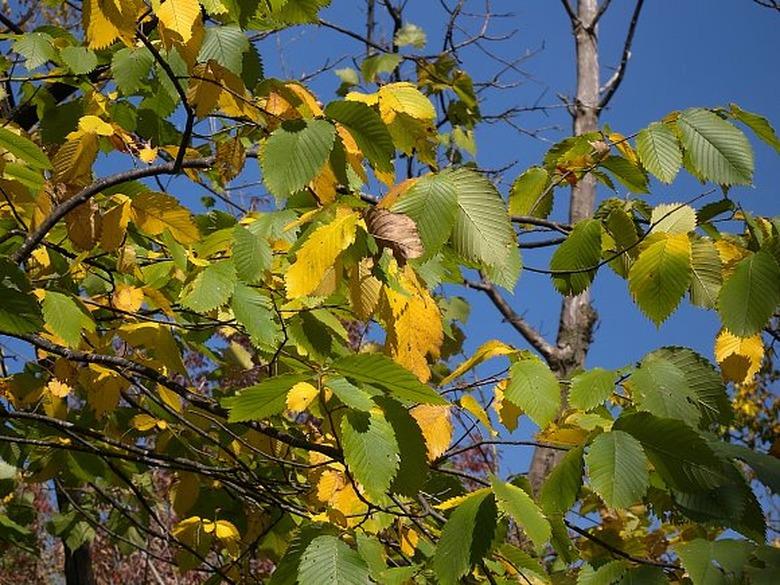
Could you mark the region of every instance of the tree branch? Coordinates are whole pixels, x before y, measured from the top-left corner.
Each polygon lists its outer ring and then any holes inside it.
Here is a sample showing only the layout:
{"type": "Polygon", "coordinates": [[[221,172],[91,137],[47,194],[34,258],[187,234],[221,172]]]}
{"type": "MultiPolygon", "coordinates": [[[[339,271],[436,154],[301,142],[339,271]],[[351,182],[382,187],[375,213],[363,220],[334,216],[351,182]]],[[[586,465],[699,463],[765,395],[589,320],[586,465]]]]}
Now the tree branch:
{"type": "Polygon", "coordinates": [[[631,48],[641,11],[644,4],[644,0],[637,0],[630,22],[619,66],[615,73],[605,85],[602,91],[604,94],[599,102],[598,108],[602,109],[606,107],[619,87],[624,77],[627,65],[631,55],[631,48]]]}
{"type": "MultiPolygon", "coordinates": [[[[10,257],[11,261],[18,264],[24,262],[32,252],[43,240],[51,229],[66,215],[105,189],[119,184],[137,179],[161,175],[178,174],[174,161],[155,166],[133,169],[112,175],[98,180],[83,189],[74,196],[57,206],[48,217],[43,220],[38,228],[27,237],[20,247],[10,257]]],[[[214,164],[214,156],[196,159],[184,160],[181,164],[181,168],[208,168],[214,164]]]]}
{"type": "Polygon", "coordinates": [[[493,303],[508,323],[514,327],[532,347],[542,355],[548,363],[556,361],[560,356],[561,350],[550,343],[532,326],[520,315],[514,310],[499,292],[494,285],[483,278],[482,283],[465,279],[464,283],[467,287],[483,291],[493,303]]]}
{"type": "MultiPolygon", "coordinates": [[[[195,406],[213,414],[223,417],[227,417],[227,411],[202,396],[193,393],[181,384],[152,368],[122,357],[92,353],[67,348],[53,343],[37,335],[25,334],[17,334],[0,331],[0,335],[5,335],[25,341],[40,349],[66,358],[72,361],[83,363],[93,363],[103,365],[121,374],[125,374],[129,371],[159,384],[171,390],[195,406]]],[[[330,446],[314,443],[294,436],[262,423],[255,421],[247,424],[253,429],[269,437],[293,447],[321,453],[335,459],[341,460],[341,451],[330,446]]]]}
{"type": "Polygon", "coordinates": [[[560,0],[570,20],[573,27],[577,26],[579,23],[579,19],[569,1],[570,0],[560,0]]]}

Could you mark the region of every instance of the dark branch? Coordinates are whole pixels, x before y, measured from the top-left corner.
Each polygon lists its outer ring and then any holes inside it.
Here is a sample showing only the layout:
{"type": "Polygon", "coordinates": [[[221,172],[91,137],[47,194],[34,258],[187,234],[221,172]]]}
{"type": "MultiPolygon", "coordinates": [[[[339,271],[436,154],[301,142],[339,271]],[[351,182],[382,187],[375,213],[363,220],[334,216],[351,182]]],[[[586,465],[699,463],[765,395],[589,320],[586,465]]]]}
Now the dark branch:
{"type": "Polygon", "coordinates": [[[606,107],[621,84],[626,72],[627,65],[631,55],[631,48],[642,8],[645,0],[637,0],[630,22],[619,66],[615,73],[605,85],[603,89],[603,95],[599,103],[599,110],[606,107]]]}

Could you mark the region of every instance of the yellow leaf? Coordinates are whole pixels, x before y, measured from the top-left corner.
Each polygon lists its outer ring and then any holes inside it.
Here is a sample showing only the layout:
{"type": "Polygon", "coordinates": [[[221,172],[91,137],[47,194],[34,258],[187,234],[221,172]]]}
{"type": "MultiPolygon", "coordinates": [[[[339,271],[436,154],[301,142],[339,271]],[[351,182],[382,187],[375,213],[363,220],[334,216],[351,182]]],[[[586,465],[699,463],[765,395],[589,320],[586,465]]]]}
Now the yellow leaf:
{"type": "Polygon", "coordinates": [[[426,442],[428,456],[429,460],[433,461],[445,452],[451,443],[452,439],[453,428],[450,419],[450,406],[430,405],[416,405],[410,412],[417,422],[422,432],[426,442]]]}
{"type": "Polygon", "coordinates": [[[165,0],[155,11],[160,22],[167,30],[175,32],[181,37],[182,42],[187,43],[193,35],[193,30],[200,17],[200,7],[197,0],[165,0]]]}
{"type": "Polygon", "coordinates": [[[360,102],[370,106],[376,105],[378,103],[379,97],[378,93],[365,94],[358,92],[349,92],[346,96],[346,100],[360,102]]]}
{"type": "Polygon", "coordinates": [[[102,217],[100,216],[98,206],[94,200],[90,200],[74,209],[64,217],[68,236],[76,249],[82,251],[91,250],[95,245],[99,239],[102,228],[102,217]]]}
{"type": "Polygon", "coordinates": [[[102,417],[115,409],[119,402],[121,391],[129,387],[129,382],[114,371],[96,364],[89,364],[88,368],[81,369],[79,379],[80,383],[87,391],[87,402],[98,418],[102,417]]]}
{"type": "Polygon", "coordinates": [[[113,251],[118,249],[124,239],[126,233],[126,229],[131,217],[131,201],[126,195],[118,194],[111,198],[118,203],[110,209],[102,216],[101,227],[100,245],[106,251],[113,251]]]}
{"type": "Polygon", "coordinates": [[[84,28],[90,49],[100,49],[108,47],[115,41],[120,38],[128,45],[132,45],[134,34],[136,17],[138,13],[139,4],[138,0],[84,0],[82,5],[84,20],[84,28]]]}
{"type": "Polygon", "coordinates": [[[141,231],[153,236],[161,234],[167,228],[176,241],[183,244],[189,244],[197,242],[200,236],[199,231],[193,220],[190,212],[173,197],[162,193],[150,192],[145,192],[132,197],[131,218],[141,231]]]}
{"type": "Polygon", "coordinates": [[[381,289],[381,283],[371,272],[373,261],[369,258],[364,258],[350,271],[349,288],[351,305],[353,310],[358,318],[362,320],[367,320],[374,312],[379,301],[379,297],[381,289]]]}
{"type": "Polygon", "coordinates": [[[380,313],[387,332],[385,347],[394,360],[416,374],[422,382],[428,382],[431,374],[427,359],[429,355],[434,358],[438,358],[443,340],[443,333],[440,311],[435,301],[408,264],[399,275],[399,283],[407,292],[400,292],[384,286],[380,299],[380,313]]]}
{"type": "Polygon", "coordinates": [[[46,386],[46,390],[52,395],[58,398],[64,398],[70,393],[72,389],[69,385],[64,383],[57,379],[53,379],[48,382],[46,386]]]}
{"type": "Polygon", "coordinates": [[[547,443],[562,445],[574,446],[582,444],[589,434],[586,429],[568,425],[560,425],[552,423],[542,431],[536,434],[536,440],[547,443]]]}
{"type": "Polygon", "coordinates": [[[194,473],[179,471],[177,474],[177,480],[173,485],[169,494],[171,503],[177,515],[182,516],[191,509],[197,500],[200,490],[200,482],[198,476],[194,473]]]}
{"type": "Polygon", "coordinates": [[[470,413],[493,435],[497,434],[493,428],[486,412],[476,399],[470,394],[466,394],[460,398],[460,406],[470,413]]]}
{"type": "Polygon", "coordinates": [[[419,540],[419,534],[414,530],[410,528],[402,530],[400,545],[403,553],[410,557],[414,556],[419,540]]]}
{"type": "Polygon", "coordinates": [[[436,116],[435,108],[428,98],[417,89],[412,83],[404,82],[398,82],[385,85],[381,87],[378,93],[379,108],[382,119],[388,124],[394,121],[397,114],[402,113],[419,120],[432,121],[436,116]]]}
{"type": "Polygon", "coordinates": [[[298,109],[306,118],[314,117],[319,117],[323,115],[323,111],[315,96],[310,91],[300,84],[296,82],[289,82],[285,84],[286,88],[293,92],[301,101],[301,105],[298,109]]]}
{"type": "Polygon", "coordinates": [[[517,428],[518,418],[522,413],[522,409],[505,398],[504,394],[507,384],[507,380],[501,380],[494,388],[494,394],[495,398],[493,403],[493,407],[499,417],[500,422],[509,432],[513,432],[517,428]]]}
{"type": "Polygon", "coordinates": [[[627,159],[635,165],[639,164],[638,156],[624,135],[616,132],[612,132],[608,136],[609,141],[613,143],[620,153],[627,159]]]}
{"type": "Polygon", "coordinates": [[[235,525],[228,521],[224,520],[218,520],[215,522],[208,522],[204,523],[204,530],[208,533],[213,532],[217,538],[224,541],[233,540],[237,540],[240,538],[240,534],[235,525]]]}
{"type": "Polygon", "coordinates": [[[76,184],[89,182],[92,166],[97,155],[99,145],[97,135],[92,133],[88,133],[79,135],[72,140],[66,141],[53,157],[54,175],[53,179],[55,183],[76,184]]]}
{"type": "Polygon", "coordinates": [[[117,285],[112,298],[112,303],[114,307],[120,310],[133,313],[137,311],[142,306],[144,299],[144,294],[142,289],[126,284],[121,283],[117,285]]]}
{"type": "Polygon", "coordinates": [[[731,275],[736,264],[748,255],[748,250],[725,238],[714,241],[714,245],[717,250],[723,265],[723,275],[724,279],[731,275]]]}
{"type": "Polygon", "coordinates": [[[156,427],[158,423],[158,419],[150,415],[143,413],[145,414],[138,414],[133,417],[131,421],[131,426],[135,429],[139,431],[144,432],[152,429],[156,427]]]}
{"type": "Polygon", "coordinates": [[[138,155],[139,159],[148,164],[152,163],[157,159],[158,149],[147,144],[142,147],[139,151],[138,155]]]}
{"type": "Polygon", "coordinates": [[[436,505],[435,507],[440,510],[445,511],[457,507],[466,500],[473,496],[477,496],[489,492],[491,488],[484,487],[462,495],[450,498],[436,505]]]}
{"type": "Polygon", "coordinates": [[[760,334],[745,338],[738,337],[726,329],[722,329],[716,339],[714,351],[715,357],[721,368],[723,379],[739,384],[749,383],[760,369],[764,355],[764,345],[760,334]]]}
{"type": "Polygon", "coordinates": [[[295,261],[284,275],[288,297],[293,299],[308,295],[316,290],[341,253],[353,242],[355,238],[358,215],[354,210],[339,209],[335,219],[330,223],[317,228],[297,251],[295,261]]]}
{"type": "Polygon", "coordinates": [[[304,411],[318,395],[319,391],[315,386],[307,382],[299,382],[289,390],[286,401],[288,409],[293,411],[300,412],[304,411]]]}
{"type": "Polygon", "coordinates": [[[472,356],[462,363],[451,373],[438,384],[443,386],[462,376],[466,372],[476,366],[494,357],[511,355],[517,352],[517,350],[502,342],[497,340],[489,340],[481,345],[472,356]]]}
{"type": "Polygon", "coordinates": [[[80,132],[85,133],[92,133],[101,136],[111,136],[115,133],[113,126],[107,123],[95,115],[86,115],[79,120],[78,127],[80,132]]]}
{"type": "Polygon", "coordinates": [[[130,345],[145,351],[151,351],[171,371],[182,374],[186,372],[181,357],[181,352],[168,327],[159,323],[144,322],[142,323],[131,323],[123,325],[117,330],[118,335],[130,345]]]}

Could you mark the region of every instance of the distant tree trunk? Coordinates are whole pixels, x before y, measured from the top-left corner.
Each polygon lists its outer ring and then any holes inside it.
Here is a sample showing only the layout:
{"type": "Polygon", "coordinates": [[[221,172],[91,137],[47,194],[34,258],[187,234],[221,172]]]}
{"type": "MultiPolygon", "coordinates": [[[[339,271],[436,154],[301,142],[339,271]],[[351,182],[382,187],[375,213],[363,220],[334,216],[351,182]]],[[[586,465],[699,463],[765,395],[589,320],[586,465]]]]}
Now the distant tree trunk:
{"type": "MultiPolygon", "coordinates": [[[[578,0],[576,18],[572,23],[576,47],[577,84],[575,102],[572,106],[574,135],[579,135],[598,130],[599,119],[600,79],[597,27],[593,25],[598,9],[597,0],[578,0]]],[[[589,290],[578,295],[564,298],[561,305],[557,344],[563,351],[561,358],[550,366],[561,379],[570,376],[576,369],[584,367],[587,353],[590,346],[596,313],[591,304],[589,290]]],[[[589,217],[593,214],[596,191],[595,178],[587,175],[572,188],[569,217],[571,224],[589,217]]],[[[534,452],[528,478],[536,492],[544,480],[560,459],[563,452],[556,450],[537,448],[534,452]]]]}
{"type": "MultiPolygon", "coordinates": [[[[65,585],[98,585],[94,576],[91,555],[91,547],[89,543],[85,542],[75,550],[71,550],[63,538],[65,585]]],[[[57,484],[56,491],[58,506],[62,513],[67,507],[67,498],[64,492],[64,488],[57,484]]]]}

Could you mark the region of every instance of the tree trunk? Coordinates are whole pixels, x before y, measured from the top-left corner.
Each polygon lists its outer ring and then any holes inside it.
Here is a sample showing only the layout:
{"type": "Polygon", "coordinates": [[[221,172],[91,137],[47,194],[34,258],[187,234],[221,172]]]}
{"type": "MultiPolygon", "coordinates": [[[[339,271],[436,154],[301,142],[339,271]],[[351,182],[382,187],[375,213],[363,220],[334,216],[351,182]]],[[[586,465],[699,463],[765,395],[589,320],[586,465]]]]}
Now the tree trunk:
{"type": "MultiPolygon", "coordinates": [[[[96,585],[92,564],[90,543],[86,542],[74,550],[70,550],[63,538],[65,585],[96,585]]],[[[62,490],[66,489],[58,484],[56,486],[56,493],[58,506],[61,512],[65,510],[68,499],[62,490]]]]}
{"type": "MultiPolygon", "coordinates": [[[[577,90],[573,111],[573,128],[575,136],[598,130],[599,114],[599,93],[600,79],[597,28],[592,25],[598,9],[597,0],[578,0],[577,20],[572,23],[576,46],[577,90]]],[[[579,368],[584,367],[597,315],[590,302],[590,294],[587,290],[581,294],[563,299],[560,314],[557,344],[563,351],[563,357],[551,366],[559,378],[566,378],[579,368]]],[[[572,188],[569,217],[571,224],[589,217],[593,214],[596,191],[595,179],[591,175],[587,175],[572,188]]],[[[535,491],[539,489],[544,480],[562,457],[563,451],[537,448],[534,452],[529,473],[529,479],[535,491]]]]}

